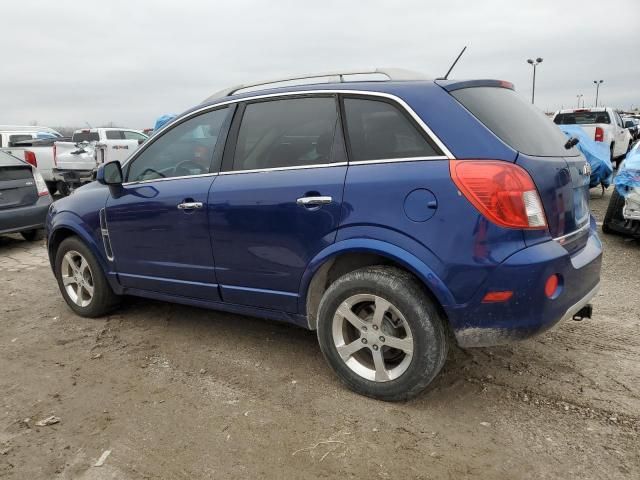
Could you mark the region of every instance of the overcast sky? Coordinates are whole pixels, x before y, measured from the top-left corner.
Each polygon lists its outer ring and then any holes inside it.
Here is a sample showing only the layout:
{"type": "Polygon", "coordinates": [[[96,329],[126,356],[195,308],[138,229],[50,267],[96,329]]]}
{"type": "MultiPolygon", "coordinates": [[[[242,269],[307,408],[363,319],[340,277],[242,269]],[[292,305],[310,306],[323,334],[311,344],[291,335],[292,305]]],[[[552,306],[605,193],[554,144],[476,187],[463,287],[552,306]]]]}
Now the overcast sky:
{"type": "Polygon", "coordinates": [[[379,0],[372,1],[198,0],[3,0],[2,5],[0,87],[0,124],[25,124],[34,121],[49,126],[82,126],[85,121],[95,126],[109,122],[137,128],[149,127],[162,113],[181,112],[225,86],[298,73],[380,66],[402,67],[441,77],[464,44],[470,46],[451,76],[455,78],[495,78],[513,81],[520,94],[531,97],[531,68],[525,59],[538,56],[544,59],[537,72],[536,104],[546,111],[576,105],[578,93],[584,94],[587,106],[595,101],[594,79],[604,79],[599,98],[608,105],[627,109],[640,105],[640,0],[521,1],[379,0]]]}

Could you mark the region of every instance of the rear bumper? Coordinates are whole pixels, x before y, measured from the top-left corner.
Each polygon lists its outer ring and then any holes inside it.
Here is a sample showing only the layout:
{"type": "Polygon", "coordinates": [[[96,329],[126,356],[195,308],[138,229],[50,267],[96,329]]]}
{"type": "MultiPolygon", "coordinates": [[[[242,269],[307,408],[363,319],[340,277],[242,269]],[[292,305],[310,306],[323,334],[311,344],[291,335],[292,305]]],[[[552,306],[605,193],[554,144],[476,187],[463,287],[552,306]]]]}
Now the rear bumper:
{"type": "Polygon", "coordinates": [[[27,206],[4,210],[0,210],[0,234],[12,233],[44,228],[47,212],[52,201],[50,196],[48,195],[39,198],[34,205],[27,206]]]}
{"type": "Polygon", "coordinates": [[[599,288],[602,253],[602,246],[596,232],[595,221],[592,220],[587,245],[572,256],[557,242],[552,240],[523,249],[500,264],[479,289],[473,300],[466,304],[447,309],[447,314],[458,343],[462,347],[472,347],[491,346],[528,338],[549,329],[560,321],[569,318],[590,302],[599,288]],[[485,294],[490,291],[506,291],[512,291],[513,295],[508,301],[501,303],[482,303],[485,294]],[[543,291],[547,278],[554,273],[561,277],[560,287],[554,298],[548,298],[543,291]]]}
{"type": "Polygon", "coordinates": [[[53,177],[55,181],[62,181],[68,184],[83,184],[91,182],[93,179],[93,174],[94,170],[75,170],[53,169],[53,177]]]}

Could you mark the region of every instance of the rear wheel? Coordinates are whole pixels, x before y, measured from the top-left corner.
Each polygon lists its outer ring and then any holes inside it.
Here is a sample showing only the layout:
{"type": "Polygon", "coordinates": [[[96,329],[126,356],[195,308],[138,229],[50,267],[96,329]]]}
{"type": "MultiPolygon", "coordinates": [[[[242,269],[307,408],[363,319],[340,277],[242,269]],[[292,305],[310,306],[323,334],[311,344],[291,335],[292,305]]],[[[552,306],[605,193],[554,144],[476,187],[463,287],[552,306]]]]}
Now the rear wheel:
{"type": "Polygon", "coordinates": [[[38,241],[43,239],[44,237],[43,230],[41,229],[32,229],[34,230],[30,230],[21,232],[21,236],[27,241],[38,241]]]}
{"type": "Polygon", "coordinates": [[[318,313],[318,338],[321,349],[329,364],[345,384],[358,393],[386,401],[407,400],[424,390],[440,371],[445,361],[448,348],[448,343],[443,321],[433,303],[413,276],[397,268],[376,266],[360,269],[344,275],[331,285],[321,300],[318,313]]]}
{"type": "Polygon", "coordinates": [[[46,185],[48,190],[51,195],[54,195],[57,191],[58,189],[57,184],[56,182],[48,181],[47,180],[46,185]]]}
{"type": "Polygon", "coordinates": [[[624,220],[623,214],[622,214],[625,201],[624,197],[619,194],[614,187],[604,218],[602,228],[603,233],[610,234],[616,232],[608,225],[613,221],[619,221],[624,220]]]}
{"type": "Polygon", "coordinates": [[[61,243],[56,253],[55,262],[56,278],[63,297],[72,310],[84,317],[96,317],[104,315],[113,309],[119,302],[119,298],[111,289],[95,257],[82,241],[76,237],[69,237],[61,243]]]}

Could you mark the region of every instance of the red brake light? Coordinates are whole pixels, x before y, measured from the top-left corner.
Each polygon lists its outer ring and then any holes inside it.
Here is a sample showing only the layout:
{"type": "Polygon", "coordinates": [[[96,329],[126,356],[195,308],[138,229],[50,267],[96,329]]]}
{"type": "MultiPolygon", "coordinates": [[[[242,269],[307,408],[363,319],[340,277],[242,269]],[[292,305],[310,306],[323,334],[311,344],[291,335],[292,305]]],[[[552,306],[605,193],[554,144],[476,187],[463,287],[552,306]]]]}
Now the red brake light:
{"type": "Polygon", "coordinates": [[[489,160],[451,160],[450,165],[450,171],[452,179],[463,195],[488,219],[498,225],[506,228],[529,229],[545,229],[547,225],[542,204],[535,185],[529,174],[522,168],[516,165],[505,161],[489,160]]]}
{"type": "Polygon", "coordinates": [[[604,140],[604,132],[603,128],[599,127],[596,127],[595,130],[595,138],[594,136],[595,141],[599,142],[603,142],[604,140]]]}
{"type": "Polygon", "coordinates": [[[35,167],[37,167],[37,162],[36,157],[34,152],[25,149],[24,153],[24,157],[25,161],[35,167]]]}

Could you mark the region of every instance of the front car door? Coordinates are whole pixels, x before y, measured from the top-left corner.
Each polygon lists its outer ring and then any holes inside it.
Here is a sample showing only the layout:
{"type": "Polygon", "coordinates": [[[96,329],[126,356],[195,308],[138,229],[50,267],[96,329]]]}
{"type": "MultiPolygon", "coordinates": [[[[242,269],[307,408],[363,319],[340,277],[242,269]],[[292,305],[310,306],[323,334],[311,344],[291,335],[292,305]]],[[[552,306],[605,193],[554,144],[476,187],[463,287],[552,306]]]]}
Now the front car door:
{"type": "Polygon", "coordinates": [[[148,143],[124,168],[125,182],[120,190],[113,189],[106,207],[106,221],[117,271],[121,284],[128,288],[214,301],[219,299],[208,226],[207,195],[218,171],[225,137],[231,115],[230,108],[225,107],[193,116],[179,123],[148,143]]]}
{"type": "Polygon", "coordinates": [[[223,170],[213,186],[209,199],[209,215],[216,266],[216,274],[224,302],[296,312],[301,278],[311,259],[334,241],[340,220],[343,189],[347,167],[336,97],[331,95],[284,97],[241,104],[234,120],[224,156],[223,170]]]}

